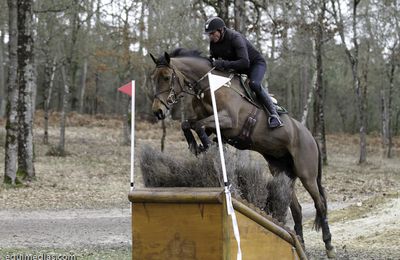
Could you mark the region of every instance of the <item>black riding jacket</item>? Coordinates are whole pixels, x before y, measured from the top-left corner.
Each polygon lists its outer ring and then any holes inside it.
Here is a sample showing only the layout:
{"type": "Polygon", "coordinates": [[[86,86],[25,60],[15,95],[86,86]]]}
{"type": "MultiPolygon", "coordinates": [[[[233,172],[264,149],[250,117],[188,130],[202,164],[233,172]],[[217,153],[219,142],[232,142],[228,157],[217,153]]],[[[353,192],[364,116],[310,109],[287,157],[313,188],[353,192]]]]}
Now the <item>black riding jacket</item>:
{"type": "Polygon", "coordinates": [[[236,31],[228,28],[226,28],[223,37],[220,41],[216,43],[210,42],[210,53],[212,58],[216,59],[220,59],[224,60],[223,64],[223,68],[226,70],[232,69],[239,73],[248,74],[249,70],[252,65],[256,63],[261,62],[265,63],[264,59],[260,53],[243,35],[236,31]]]}

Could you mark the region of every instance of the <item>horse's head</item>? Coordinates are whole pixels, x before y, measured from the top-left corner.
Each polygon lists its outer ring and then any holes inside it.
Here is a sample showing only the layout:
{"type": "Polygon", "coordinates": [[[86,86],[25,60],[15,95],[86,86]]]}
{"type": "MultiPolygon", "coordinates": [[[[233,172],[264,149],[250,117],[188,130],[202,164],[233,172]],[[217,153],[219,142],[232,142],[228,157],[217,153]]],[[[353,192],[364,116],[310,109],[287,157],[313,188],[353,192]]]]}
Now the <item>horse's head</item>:
{"type": "Polygon", "coordinates": [[[150,55],[156,66],[152,77],[155,83],[156,88],[152,108],[153,112],[158,119],[164,119],[168,110],[185,94],[198,97],[202,90],[203,90],[208,86],[208,82],[204,80],[211,67],[211,62],[206,58],[200,56],[201,52],[194,50],[189,50],[182,48],[177,48],[170,54],[166,53],[157,59],[151,54],[150,55]]]}
{"type": "Polygon", "coordinates": [[[156,65],[156,68],[153,74],[153,79],[155,83],[156,89],[152,106],[152,110],[154,114],[157,118],[161,120],[165,118],[167,112],[171,107],[173,105],[178,102],[181,96],[179,95],[182,93],[184,82],[184,77],[171,63],[171,59],[168,53],[163,53],[165,54],[158,59],[155,59],[151,53],[150,55],[156,65]]]}

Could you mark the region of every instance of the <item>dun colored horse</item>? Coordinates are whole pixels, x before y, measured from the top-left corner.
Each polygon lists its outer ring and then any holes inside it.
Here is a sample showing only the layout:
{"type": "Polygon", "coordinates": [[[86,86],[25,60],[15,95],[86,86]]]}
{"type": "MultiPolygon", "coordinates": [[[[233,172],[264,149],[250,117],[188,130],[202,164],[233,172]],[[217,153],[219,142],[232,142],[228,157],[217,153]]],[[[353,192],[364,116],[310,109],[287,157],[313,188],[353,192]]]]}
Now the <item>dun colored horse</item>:
{"type": "MultiPolygon", "coordinates": [[[[321,160],[318,146],[312,135],[306,127],[286,114],[280,115],[285,127],[274,129],[268,129],[267,115],[255,104],[245,99],[234,87],[240,84],[239,79],[235,77],[231,81],[231,86],[225,86],[215,91],[222,138],[227,142],[240,149],[249,149],[260,153],[268,162],[270,170],[273,175],[283,171],[292,178],[292,189],[298,177],[313,199],[316,210],[316,215],[314,227],[317,231],[322,227],[322,235],[328,257],[335,258],[335,250],[331,243],[331,235],[327,218],[327,202],[324,190],[321,184],[321,160]]],[[[211,97],[207,74],[212,68],[209,60],[200,56],[198,52],[184,49],[177,49],[170,54],[166,53],[157,59],[151,56],[156,65],[153,76],[156,87],[156,92],[152,107],[154,114],[160,119],[164,119],[167,112],[184,94],[192,97],[192,106],[196,117],[183,123],[182,128],[191,150],[195,152],[208,147],[209,143],[208,135],[215,131],[215,123],[213,114],[211,97]],[[195,131],[198,135],[202,145],[197,145],[191,130],[195,131]]],[[[290,207],[295,225],[294,230],[303,243],[302,214],[302,209],[293,188],[292,199],[290,207]]],[[[227,76],[224,72],[212,71],[214,73],[227,76]]]]}

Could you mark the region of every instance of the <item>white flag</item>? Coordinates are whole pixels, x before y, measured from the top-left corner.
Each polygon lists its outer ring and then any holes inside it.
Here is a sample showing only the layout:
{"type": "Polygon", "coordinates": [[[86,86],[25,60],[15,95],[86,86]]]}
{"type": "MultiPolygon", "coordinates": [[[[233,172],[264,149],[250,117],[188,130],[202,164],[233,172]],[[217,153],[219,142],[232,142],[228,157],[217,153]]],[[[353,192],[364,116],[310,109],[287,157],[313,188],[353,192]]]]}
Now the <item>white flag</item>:
{"type": "Polygon", "coordinates": [[[215,91],[225,84],[231,80],[230,78],[220,76],[212,74],[213,73],[209,72],[208,75],[209,82],[211,91],[213,92],[215,91]]]}

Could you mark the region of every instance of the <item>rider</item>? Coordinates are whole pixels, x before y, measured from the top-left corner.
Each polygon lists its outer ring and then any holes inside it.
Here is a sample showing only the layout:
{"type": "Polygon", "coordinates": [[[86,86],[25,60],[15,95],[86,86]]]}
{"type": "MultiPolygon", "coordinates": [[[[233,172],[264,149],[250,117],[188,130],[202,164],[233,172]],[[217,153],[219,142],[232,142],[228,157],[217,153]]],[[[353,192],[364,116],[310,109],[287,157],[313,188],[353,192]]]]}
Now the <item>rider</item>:
{"type": "Polygon", "coordinates": [[[224,21],[218,17],[212,17],[205,22],[205,33],[208,34],[210,42],[210,53],[212,60],[213,58],[212,64],[216,69],[223,70],[229,70],[231,69],[239,73],[245,74],[249,77],[250,81],[249,85],[263,104],[263,105],[269,112],[268,124],[270,128],[275,128],[283,126],[275,107],[266,89],[262,88],[262,82],[266,69],[266,63],[263,57],[247,39],[243,35],[236,31],[228,28],[226,28],[224,21]]]}

